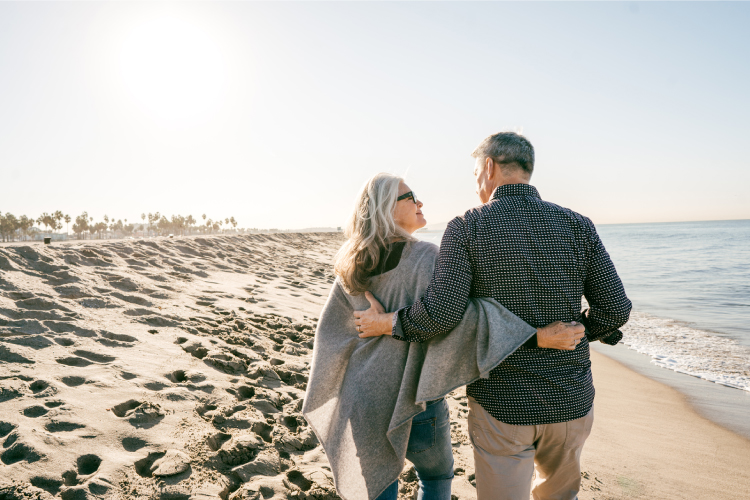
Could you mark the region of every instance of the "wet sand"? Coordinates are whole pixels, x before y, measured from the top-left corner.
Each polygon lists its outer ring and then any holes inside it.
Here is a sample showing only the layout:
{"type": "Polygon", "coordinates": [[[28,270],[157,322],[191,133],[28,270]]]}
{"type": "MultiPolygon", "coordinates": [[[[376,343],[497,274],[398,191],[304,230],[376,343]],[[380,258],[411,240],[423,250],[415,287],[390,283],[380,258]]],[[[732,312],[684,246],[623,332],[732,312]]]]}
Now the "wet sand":
{"type": "Polygon", "coordinates": [[[597,352],[592,352],[592,366],[596,391],[594,428],[583,452],[583,490],[579,496],[580,500],[629,499],[721,499],[750,499],[750,441],[700,416],[689,404],[686,397],[672,388],[648,378],[597,352]]]}

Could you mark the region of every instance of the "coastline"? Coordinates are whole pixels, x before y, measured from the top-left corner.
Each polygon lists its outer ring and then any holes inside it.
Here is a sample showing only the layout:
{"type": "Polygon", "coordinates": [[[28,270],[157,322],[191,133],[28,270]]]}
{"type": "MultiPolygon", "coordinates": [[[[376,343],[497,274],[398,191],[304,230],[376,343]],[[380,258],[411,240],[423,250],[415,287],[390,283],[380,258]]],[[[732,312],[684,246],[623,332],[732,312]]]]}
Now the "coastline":
{"type": "MultiPolygon", "coordinates": [[[[129,499],[198,497],[237,500],[270,490],[281,499],[294,492],[299,499],[335,500],[326,458],[299,413],[309,366],[315,323],[331,286],[330,260],[342,241],[337,234],[279,234],[169,239],[53,246],[28,245],[0,247],[0,365],[7,373],[0,378],[1,497],[17,499],[71,497],[129,499]],[[168,458],[172,472],[158,471],[168,458]]],[[[593,377],[597,391],[594,429],[584,449],[581,500],[743,498],[750,489],[750,441],[747,433],[731,431],[707,419],[695,396],[683,395],[662,378],[677,377],[697,384],[703,392],[730,391],[730,399],[745,392],[659,368],[628,347],[592,346],[593,377]]],[[[473,454],[468,437],[465,389],[459,389],[449,396],[456,475],[452,493],[460,500],[475,500],[473,454]]],[[[403,477],[401,500],[411,499],[417,484],[408,462],[403,477]]],[[[714,412],[727,417],[726,406],[715,402],[714,412]]]]}
{"type": "Polygon", "coordinates": [[[606,346],[594,343],[591,350],[617,362],[630,370],[675,390],[683,396],[697,414],[745,438],[750,440],[750,422],[747,417],[750,413],[750,392],[744,390],[723,385],[688,374],[677,372],[669,368],[657,366],[649,355],[643,354],[621,343],[616,346],[606,346]]]}
{"type": "Polygon", "coordinates": [[[687,397],[668,385],[658,382],[603,354],[603,349],[592,350],[592,369],[597,393],[595,403],[595,423],[582,455],[583,484],[579,500],[596,500],[628,498],[659,499],[746,499],[750,486],[750,440],[705,418],[692,407],[687,397]]]}

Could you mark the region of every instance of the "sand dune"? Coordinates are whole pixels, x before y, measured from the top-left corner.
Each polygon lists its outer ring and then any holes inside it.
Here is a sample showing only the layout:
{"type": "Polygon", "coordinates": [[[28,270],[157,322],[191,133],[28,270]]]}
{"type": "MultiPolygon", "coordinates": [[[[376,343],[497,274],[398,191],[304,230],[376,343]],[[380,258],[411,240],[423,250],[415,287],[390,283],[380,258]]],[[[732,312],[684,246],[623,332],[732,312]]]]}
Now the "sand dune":
{"type": "Polygon", "coordinates": [[[272,235],[170,239],[54,246],[0,246],[0,477],[16,485],[3,491],[7,498],[200,498],[287,498],[287,493],[297,492],[296,498],[336,498],[323,452],[300,413],[316,319],[332,281],[330,259],[341,242],[338,234],[272,235]]]}
{"type": "MultiPolygon", "coordinates": [[[[343,240],[336,233],[209,237],[0,247],[0,499],[57,497],[67,500],[91,498],[136,499],[332,499],[336,497],[325,454],[300,412],[305,391],[316,322],[332,282],[331,259],[343,240]]],[[[451,399],[457,474],[454,491],[459,498],[474,498],[465,416],[466,396],[457,392],[451,399]]],[[[408,467],[403,475],[402,498],[413,498],[417,479],[408,467]]]]}

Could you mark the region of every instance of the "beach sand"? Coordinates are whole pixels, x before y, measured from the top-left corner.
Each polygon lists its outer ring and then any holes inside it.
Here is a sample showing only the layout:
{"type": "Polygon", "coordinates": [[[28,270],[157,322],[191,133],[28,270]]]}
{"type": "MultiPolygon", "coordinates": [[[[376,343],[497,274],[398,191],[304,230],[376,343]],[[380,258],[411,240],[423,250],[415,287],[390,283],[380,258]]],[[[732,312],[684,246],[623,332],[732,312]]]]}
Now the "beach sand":
{"type": "MultiPolygon", "coordinates": [[[[688,403],[685,397],[674,389],[650,379],[599,353],[592,352],[592,368],[596,390],[595,409],[595,422],[592,433],[584,448],[582,462],[584,474],[581,500],[626,499],[634,498],[651,499],[739,499],[750,499],[750,441],[715,424],[699,415],[688,403]]],[[[738,390],[737,398],[746,397],[738,390]]]]}
{"type": "MultiPolygon", "coordinates": [[[[340,234],[320,233],[206,237],[0,246],[0,498],[123,499],[336,499],[325,455],[300,413],[317,319],[332,282],[331,258],[342,242],[340,234]]],[[[599,354],[592,354],[597,391],[595,428],[584,450],[583,499],[634,498],[749,498],[750,443],[698,416],[676,391],[646,378],[599,354]]],[[[465,390],[449,395],[456,466],[454,494],[458,499],[474,499],[472,451],[467,436],[465,390]]],[[[416,479],[408,464],[403,475],[401,498],[414,498],[416,479]]]]}

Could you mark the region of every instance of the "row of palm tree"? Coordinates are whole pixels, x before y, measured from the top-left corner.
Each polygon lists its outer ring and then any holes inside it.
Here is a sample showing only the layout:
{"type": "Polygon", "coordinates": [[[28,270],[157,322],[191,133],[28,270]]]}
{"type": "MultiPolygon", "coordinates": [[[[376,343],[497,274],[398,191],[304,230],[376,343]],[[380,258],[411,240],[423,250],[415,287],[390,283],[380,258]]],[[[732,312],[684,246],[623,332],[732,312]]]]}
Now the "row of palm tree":
{"type": "Polygon", "coordinates": [[[0,237],[1,241],[26,240],[42,231],[38,228],[34,227],[35,223],[46,228],[45,229],[53,231],[62,229],[62,222],[68,224],[71,220],[70,215],[64,215],[61,211],[57,211],[51,214],[45,212],[36,219],[23,215],[17,217],[10,213],[4,213],[0,212],[0,237]]]}
{"type": "Polygon", "coordinates": [[[142,213],[141,218],[144,223],[148,220],[147,233],[152,235],[152,230],[156,234],[178,234],[182,235],[199,233],[200,234],[211,234],[225,232],[231,229],[236,230],[237,226],[237,222],[233,216],[228,218],[215,220],[208,218],[206,214],[201,215],[203,222],[199,223],[191,214],[186,217],[179,215],[172,215],[170,219],[156,211],[155,213],[142,213]]]}
{"type": "MultiPolygon", "coordinates": [[[[127,219],[113,219],[104,214],[103,221],[95,222],[85,211],[75,218],[72,229],[78,239],[105,238],[120,238],[130,236],[140,230],[142,236],[153,236],[175,234],[183,235],[194,234],[210,234],[230,232],[245,232],[244,228],[237,231],[237,222],[234,217],[214,220],[202,214],[202,224],[192,216],[172,215],[170,219],[158,212],[141,214],[142,224],[128,223],[127,219]]],[[[51,214],[44,212],[36,220],[25,215],[17,217],[10,213],[0,213],[0,241],[19,241],[33,239],[45,233],[53,233],[62,229],[64,221],[68,234],[70,222],[74,220],[59,210],[51,214]],[[46,231],[41,230],[42,225],[46,231]]]]}

